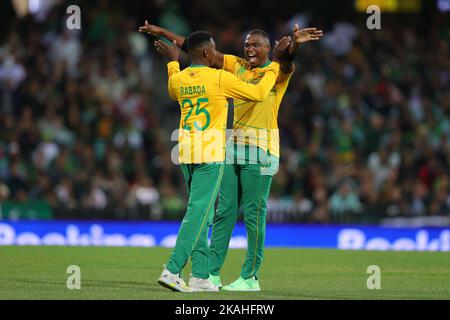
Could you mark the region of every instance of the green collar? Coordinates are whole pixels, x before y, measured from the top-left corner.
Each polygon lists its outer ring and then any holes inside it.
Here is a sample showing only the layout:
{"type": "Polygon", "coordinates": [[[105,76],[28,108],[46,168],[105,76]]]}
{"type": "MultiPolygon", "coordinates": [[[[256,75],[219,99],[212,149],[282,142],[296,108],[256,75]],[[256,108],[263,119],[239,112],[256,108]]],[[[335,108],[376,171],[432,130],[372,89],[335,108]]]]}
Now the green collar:
{"type": "Polygon", "coordinates": [[[257,68],[263,68],[269,66],[267,65],[271,65],[269,64],[273,62],[270,60],[267,61],[267,62],[257,68]]]}
{"type": "Polygon", "coordinates": [[[189,66],[193,68],[204,67],[208,67],[206,65],[196,64],[192,64],[189,66]]]}

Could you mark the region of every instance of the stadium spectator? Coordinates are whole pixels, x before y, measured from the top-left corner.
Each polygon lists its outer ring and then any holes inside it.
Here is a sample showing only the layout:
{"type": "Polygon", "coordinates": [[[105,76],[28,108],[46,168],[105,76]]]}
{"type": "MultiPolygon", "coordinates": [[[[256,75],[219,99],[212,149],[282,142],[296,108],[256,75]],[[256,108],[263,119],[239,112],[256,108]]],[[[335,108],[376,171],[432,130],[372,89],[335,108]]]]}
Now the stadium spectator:
{"type": "Polygon", "coordinates": [[[353,189],[350,181],[346,181],[341,184],[336,192],[332,194],[329,200],[329,206],[331,214],[335,221],[347,221],[347,215],[355,214],[360,212],[362,208],[359,198],[357,194],[353,189]]]}

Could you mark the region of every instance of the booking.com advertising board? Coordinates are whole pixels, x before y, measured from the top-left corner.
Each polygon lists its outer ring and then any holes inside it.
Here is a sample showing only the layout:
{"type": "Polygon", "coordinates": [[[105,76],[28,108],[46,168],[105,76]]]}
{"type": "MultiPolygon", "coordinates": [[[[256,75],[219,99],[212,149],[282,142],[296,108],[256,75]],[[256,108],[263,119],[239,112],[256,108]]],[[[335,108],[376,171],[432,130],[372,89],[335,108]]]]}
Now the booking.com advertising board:
{"type": "MultiPolygon", "coordinates": [[[[13,245],[86,246],[103,246],[174,247],[179,226],[178,222],[115,222],[55,221],[0,221],[0,246],[13,245]]],[[[370,226],[339,226],[327,225],[323,226],[292,224],[268,224],[266,231],[266,247],[326,248],[336,248],[346,250],[397,250],[420,251],[450,251],[450,228],[391,228],[370,226]]],[[[246,248],[246,233],[244,224],[236,224],[230,244],[230,248],[246,248]]]]}

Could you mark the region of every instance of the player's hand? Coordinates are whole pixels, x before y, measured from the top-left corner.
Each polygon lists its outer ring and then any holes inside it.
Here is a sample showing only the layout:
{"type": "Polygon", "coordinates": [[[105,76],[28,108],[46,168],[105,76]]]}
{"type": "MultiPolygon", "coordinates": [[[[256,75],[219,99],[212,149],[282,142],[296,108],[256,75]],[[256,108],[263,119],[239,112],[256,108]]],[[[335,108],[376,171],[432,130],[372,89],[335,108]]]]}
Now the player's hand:
{"type": "Polygon", "coordinates": [[[146,33],[155,36],[159,36],[160,34],[161,28],[155,25],[151,24],[150,25],[146,19],[144,26],[139,27],[139,32],[146,33]]]}
{"type": "Polygon", "coordinates": [[[305,42],[319,40],[323,35],[323,31],[321,30],[317,30],[317,28],[308,28],[300,29],[297,23],[294,27],[293,30],[293,42],[295,42],[299,44],[305,42]]]}
{"type": "Polygon", "coordinates": [[[284,52],[289,46],[291,42],[291,38],[289,35],[288,37],[284,36],[278,41],[276,41],[275,46],[273,50],[273,61],[280,62],[282,56],[284,52]]]}
{"type": "Polygon", "coordinates": [[[158,52],[162,55],[166,57],[171,61],[178,61],[179,57],[179,53],[176,41],[175,41],[170,45],[160,40],[158,40],[154,42],[154,44],[158,52]]]}
{"type": "Polygon", "coordinates": [[[317,28],[308,28],[300,29],[299,25],[297,24],[296,23],[293,29],[293,40],[289,48],[289,52],[291,55],[295,55],[298,51],[301,43],[319,40],[323,35],[323,31],[321,30],[317,30],[317,28]]]}

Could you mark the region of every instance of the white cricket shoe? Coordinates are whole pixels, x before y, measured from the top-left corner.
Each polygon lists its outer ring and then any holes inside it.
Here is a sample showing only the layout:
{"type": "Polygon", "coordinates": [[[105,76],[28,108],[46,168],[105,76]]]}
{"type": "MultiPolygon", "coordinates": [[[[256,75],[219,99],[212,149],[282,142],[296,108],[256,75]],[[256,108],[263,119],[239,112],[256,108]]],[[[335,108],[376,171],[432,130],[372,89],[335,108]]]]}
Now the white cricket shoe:
{"type": "Polygon", "coordinates": [[[192,292],[192,289],[191,289],[187,286],[185,282],[179,275],[180,274],[174,274],[167,270],[165,265],[164,264],[164,269],[158,281],[160,285],[173,291],[184,292],[192,292]]]}
{"type": "Polygon", "coordinates": [[[191,275],[188,285],[194,293],[195,292],[219,292],[219,287],[211,282],[211,280],[207,279],[196,278],[191,275]]]}

